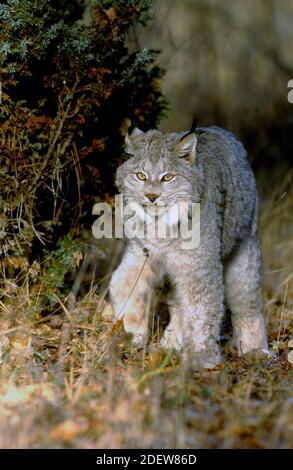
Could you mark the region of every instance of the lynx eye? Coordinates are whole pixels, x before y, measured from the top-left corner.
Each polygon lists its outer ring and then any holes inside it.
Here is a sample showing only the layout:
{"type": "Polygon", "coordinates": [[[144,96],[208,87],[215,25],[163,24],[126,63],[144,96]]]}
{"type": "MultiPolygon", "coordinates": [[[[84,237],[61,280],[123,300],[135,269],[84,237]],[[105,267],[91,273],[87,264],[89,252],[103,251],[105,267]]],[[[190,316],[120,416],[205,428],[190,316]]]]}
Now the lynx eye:
{"type": "Polygon", "coordinates": [[[174,177],[174,175],[170,174],[165,174],[161,179],[161,181],[167,181],[165,182],[171,181],[174,177]]]}
{"type": "Polygon", "coordinates": [[[145,181],[146,179],[146,175],[144,173],[140,172],[138,172],[137,174],[136,172],[136,177],[141,181],[145,181]]]}

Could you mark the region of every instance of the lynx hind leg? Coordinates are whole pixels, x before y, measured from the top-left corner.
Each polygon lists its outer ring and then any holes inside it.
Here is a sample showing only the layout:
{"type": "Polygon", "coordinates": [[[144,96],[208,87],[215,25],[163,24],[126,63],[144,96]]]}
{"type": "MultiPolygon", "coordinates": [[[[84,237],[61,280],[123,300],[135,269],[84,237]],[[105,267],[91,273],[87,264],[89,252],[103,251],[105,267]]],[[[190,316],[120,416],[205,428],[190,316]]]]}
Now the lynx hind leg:
{"type": "Polygon", "coordinates": [[[134,344],[138,347],[142,347],[147,338],[148,332],[148,320],[147,309],[149,304],[155,277],[155,273],[149,263],[145,256],[137,256],[129,252],[126,252],[120,264],[112,276],[109,288],[111,301],[114,311],[114,320],[123,319],[123,323],[125,331],[132,334],[134,344]]]}
{"type": "Polygon", "coordinates": [[[260,350],[268,354],[268,349],[264,319],[262,313],[261,269],[261,259],[259,243],[257,237],[253,237],[242,242],[225,266],[225,286],[226,300],[232,314],[233,336],[233,341],[240,353],[244,354],[253,350],[260,350]]]}

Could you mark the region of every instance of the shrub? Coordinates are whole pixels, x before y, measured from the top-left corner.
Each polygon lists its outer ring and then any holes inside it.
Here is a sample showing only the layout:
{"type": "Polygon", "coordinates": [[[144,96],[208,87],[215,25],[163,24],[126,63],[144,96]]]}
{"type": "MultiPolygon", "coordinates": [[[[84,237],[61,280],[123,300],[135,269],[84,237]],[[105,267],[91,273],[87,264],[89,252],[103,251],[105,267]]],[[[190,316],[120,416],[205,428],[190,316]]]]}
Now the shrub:
{"type": "Polygon", "coordinates": [[[88,5],[80,0],[6,0],[0,4],[0,79],[2,84],[0,157],[1,179],[0,254],[5,255],[12,253],[28,254],[39,250],[41,243],[54,249],[58,240],[70,233],[77,233],[81,226],[89,227],[91,208],[98,198],[108,198],[114,191],[113,175],[122,158],[122,137],[120,131],[122,120],[128,117],[133,124],[144,128],[155,127],[165,104],[160,91],[161,70],[154,65],[156,51],[143,49],[130,54],[126,46],[126,39],[129,29],[137,23],[145,24],[148,19],[152,2],[148,0],[138,2],[133,0],[94,0],[88,5]]]}

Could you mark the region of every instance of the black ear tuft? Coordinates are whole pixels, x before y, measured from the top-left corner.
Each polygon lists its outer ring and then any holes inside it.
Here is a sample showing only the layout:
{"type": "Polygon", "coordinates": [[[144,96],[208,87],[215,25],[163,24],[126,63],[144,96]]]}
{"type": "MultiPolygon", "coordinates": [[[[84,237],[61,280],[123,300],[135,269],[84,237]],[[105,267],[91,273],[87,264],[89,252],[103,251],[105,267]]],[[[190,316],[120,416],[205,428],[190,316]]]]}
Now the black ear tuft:
{"type": "Polygon", "coordinates": [[[196,130],[198,122],[198,120],[196,116],[193,116],[193,119],[191,128],[190,133],[194,133],[196,130]]]}
{"type": "Polygon", "coordinates": [[[180,140],[182,141],[188,136],[191,134],[195,133],[197,126],[198,121],[196,117],[194,115],[191,128],[187,133],[182,136],[180,140]]]}

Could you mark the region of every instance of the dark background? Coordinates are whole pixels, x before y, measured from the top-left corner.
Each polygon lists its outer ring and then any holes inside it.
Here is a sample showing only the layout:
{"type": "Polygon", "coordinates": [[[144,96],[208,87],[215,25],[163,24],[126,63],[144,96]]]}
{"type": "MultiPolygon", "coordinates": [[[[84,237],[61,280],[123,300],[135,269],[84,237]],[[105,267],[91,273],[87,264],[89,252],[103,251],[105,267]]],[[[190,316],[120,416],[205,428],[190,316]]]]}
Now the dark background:
{"type": "Polygon", "coordinates": [[[293,105],[288,102],[288,81],[293,78],[293,2],[289,0],[234,0],[157,0],[153,9],[153,17],[146,28],[136,28],[129,40],[132,47],[145,46],[160,50],[158,62],[166,71],[162,86],[163,92],[169,104],[169,111],[159,125],[161,130],[170,131],[187,129],[191,124],[193,115],[197,115],[200,125],[217,125],[225,127],[234,132],[243,140],[255,168],[266,168],[274,170],[274,176],[279,176],[278,167],[292,165],[293,105]]]}

